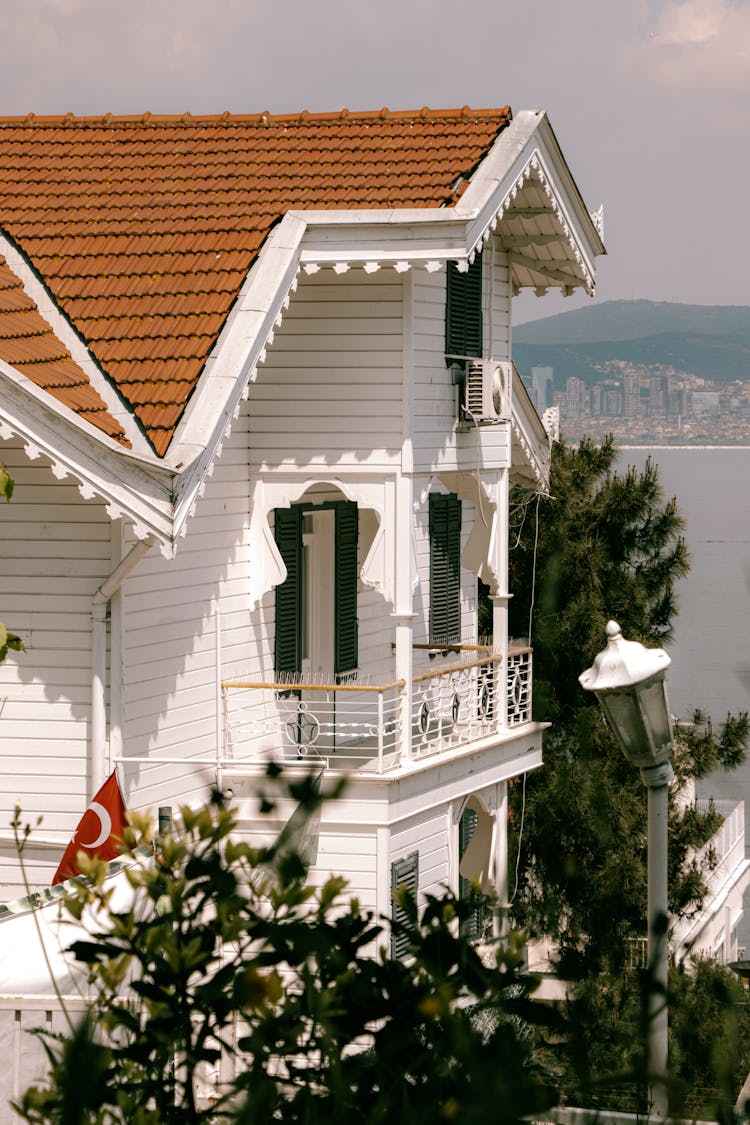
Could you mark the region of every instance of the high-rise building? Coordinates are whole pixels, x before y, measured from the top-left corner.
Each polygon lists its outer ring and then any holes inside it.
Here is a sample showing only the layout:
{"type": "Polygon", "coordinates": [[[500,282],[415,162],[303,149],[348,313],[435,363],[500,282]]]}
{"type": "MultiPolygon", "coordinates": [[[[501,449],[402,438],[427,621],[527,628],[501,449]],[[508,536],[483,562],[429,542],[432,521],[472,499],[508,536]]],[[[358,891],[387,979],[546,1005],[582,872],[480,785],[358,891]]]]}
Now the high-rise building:
{"type": "Polygon", "coordinates": [[[626,418],[633,419],[639,417],[640,411],[640,379],[638,375],[632,374],[626,374],[623,378],[623,413],[626,418]]]}
{"type": "Polygon", "coordinates": [[[668,401],[668,378],[664,376],[652,376],[649,380],[649,391],[648,410],[650,416],[660,416],[666,413],[668,401]]]}
{"type": "Polygon", "coordinates": [[[686,391],[682,388],[678,386],[670,387],[668,398],[668,412],[670,416],[684,416],[686,412],[686,391]]]}
{"type": "Polygon", "coordinates": [[[583,417],[588,415],[588,389],[586,383],[581,379],[574,377],[569,377],[566,383],[566,417],[569,419],[583,417]]]}
{"type": "Polygon", "coordinates": [[[553,385],[554,369],[550,366],[533,366],[531,370],[531,380],[532,398],[537,409],[540,413],[549,406],[553,404],[553,385]]]}
{"type": "Polygon", "coordinates": [[[690,412],[696,415],[709,416],[718,416],[720,413],[720,393],[717,391],[690,391],[690,412]]]}
{"type": "Polygon", "coordinates": [[[622,412],[622,394],[618,387],[607,387],[604,397],[604,414],[610,417],[618,417],[622,412]]]}

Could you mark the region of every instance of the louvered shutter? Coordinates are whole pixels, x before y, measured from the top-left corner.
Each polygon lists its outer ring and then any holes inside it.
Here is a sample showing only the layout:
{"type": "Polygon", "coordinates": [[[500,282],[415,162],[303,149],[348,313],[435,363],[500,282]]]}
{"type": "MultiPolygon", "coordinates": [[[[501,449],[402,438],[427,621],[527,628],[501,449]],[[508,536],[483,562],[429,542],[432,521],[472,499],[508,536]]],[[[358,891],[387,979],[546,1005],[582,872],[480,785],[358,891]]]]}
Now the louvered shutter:
{"type": "MultiPolygon", "coordinates": [[[[472,910],[468,917],[461,922],[461,935],[473,939],[480,938],[482,934],[484,915],[484,897],[481,892],[476,890],[470,880],[459,875],[459,898],[471,904],[472,910]]],[[[459,863],[462,858],[474,833],[477,823],[477,812],[471,808],[465,808],[459,822],[459,863]]]]}
{"type": "Polygon", "coordinates": [[[448,263],[446,288],[445,356],[464,356],[481,359],[483,352],[482,288],[482,256],[478,253],[466,272],[459,272],[454,262],[448,263]]]}
{"type": "Polygon", "coordinates": [[[275,644],[274,665],[277,673],[299,673],[301,669],[301,576],[302,554],[302,510],[298,507],[275,510],[275,540],[287,570],[287,577],[284,582],[276,586],[275,607],[275,644]]]}
{"type": "Polygon", "coordinates": [[[338,675],[355,670],[358,663],[358,628],[357,605],[358,565],[358,506],[352,502],[341,502],[335,506],[335,608],[334,673],[338,675]]]}
{"type": "Polygon", "coordinates": [[[460,602],[460,568],[461,502],[454,494],[443,494],[431,493],[430,497],[429,520],[430,550],[430,644],[438,646],[460,643],[461,635],[460,602]]]}
{"type": "Polygon", "coordinates": [[[397,929],[398,924],[406,921],[406,913],[403,907],[394,896],[399,889],[407,890],[416,902],[418,890],[418,879],[419,853],[415,852],[391,864],[391,888],[393,900],[392,913],[393,928],[391,934],[391,956],[395,959],[401,959],[409,953],[411,947],[407,935],[397,929]]]}

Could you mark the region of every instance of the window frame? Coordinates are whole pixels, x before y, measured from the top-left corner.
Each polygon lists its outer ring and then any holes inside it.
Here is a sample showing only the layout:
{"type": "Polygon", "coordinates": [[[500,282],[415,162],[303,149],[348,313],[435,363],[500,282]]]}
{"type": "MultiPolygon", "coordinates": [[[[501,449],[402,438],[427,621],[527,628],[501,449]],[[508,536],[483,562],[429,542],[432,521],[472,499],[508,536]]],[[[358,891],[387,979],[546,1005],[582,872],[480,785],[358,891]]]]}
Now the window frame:
{"type": "Polygon", "coordinates": [[[334,536],[334,568],[333,663],[332,674],[337,681],[356,672],[358,666],[359,644],[358,628],[359,538],[358,506],[355,501],[337,500],[320,504],[296,503],[287,508],[276,508],[274,514],[274,535],[277,547],[287,569],[287,578],[275,588],[274,655],[274,671],[285,675],[298,676],[302,673],[303,614],[307,611],[303,601],[304,578],[303,571],[303,527],[305,514],[326,509],[335,511],[334,536]]]}

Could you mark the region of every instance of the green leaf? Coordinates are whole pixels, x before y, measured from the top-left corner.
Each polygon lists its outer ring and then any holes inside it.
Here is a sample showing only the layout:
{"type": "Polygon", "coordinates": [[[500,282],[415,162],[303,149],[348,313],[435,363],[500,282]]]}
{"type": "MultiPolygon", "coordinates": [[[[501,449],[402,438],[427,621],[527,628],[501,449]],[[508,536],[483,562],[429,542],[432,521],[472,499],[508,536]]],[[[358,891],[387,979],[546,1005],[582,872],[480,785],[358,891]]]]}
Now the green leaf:
{"type": "Polygon", "coordinates": [[[0,495],[4,496],[7,502],[9,502],[13,494],[14,488],[14,481],[7,470],[4,466],[0,466],[0,495]]]}

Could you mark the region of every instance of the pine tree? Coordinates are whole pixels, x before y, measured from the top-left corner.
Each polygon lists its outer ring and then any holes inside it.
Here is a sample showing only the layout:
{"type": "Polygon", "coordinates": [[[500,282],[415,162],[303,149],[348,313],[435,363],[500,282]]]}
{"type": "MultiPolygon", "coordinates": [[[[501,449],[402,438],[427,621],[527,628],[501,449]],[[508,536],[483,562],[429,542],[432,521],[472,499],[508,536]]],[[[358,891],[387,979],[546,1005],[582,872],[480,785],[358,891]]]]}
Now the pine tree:
{"type": "MultiPolygon", "coordinates": [[[[515,495],[513,508],[520,516],[511,563],[511,632],[521,636],[530,629],[534,652],[535,718],[553,721],[544,741],[544,766],[512,791],[513,828],[523,827],[514,900],[514,917],[534,934],[552,935],[559,943],[559,971],[568,978],[586,976],[607,968],[618,972],[627,959],[631,939],[644,934],[646,909],[646,796],[638,774],[625,760],[596,703],[579,686],[578,677],[604,645],[606,621],[615,618],[628,639],[660,647],[670,640],[675,609],[674,584],[688,572],[689,562],[676,500],[664,498],[656,467],[649,459],[644,470],[615,471],[617,452],[611,437],[598,446],[585,439],[577,448],[562,443],[554,449],[549,496],[531,504],[528,496],[515,495]]],[[[705,874],[692,857],[718,827],[721,819],[712,811],[701,813],[678,797],[692,781],[717,768],[733,768],[743,759],[748,730],[747,716],[729,717],[717,732],[698,712],[695,724],[677,727],[674,756],[677,784],[673,787],[670,818],[670,910],[675,917],[698,910],[705,893],[705,874]]]]}

